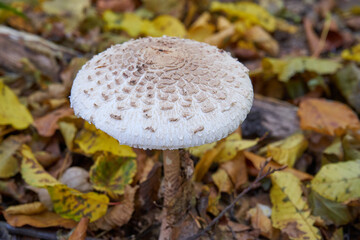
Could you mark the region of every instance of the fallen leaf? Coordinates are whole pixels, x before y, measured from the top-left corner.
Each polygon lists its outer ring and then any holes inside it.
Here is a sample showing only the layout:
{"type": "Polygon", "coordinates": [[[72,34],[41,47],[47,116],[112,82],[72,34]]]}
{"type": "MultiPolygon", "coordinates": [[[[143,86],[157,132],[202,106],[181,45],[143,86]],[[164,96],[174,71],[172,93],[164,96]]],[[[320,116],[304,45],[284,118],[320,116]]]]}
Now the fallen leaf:
{"type": "MultiPolygon", "coordinates": [[[[244,154],[247,159],[251,161],[254,166],[257,170],[260,170],[262,165],[265,163],[266,159],[253,153],[246,151],[245,150],[244,154]]],[[[314,179],[313,178],[313,176],[304,172],[300,171],[290,167],[288,167],[281,171],[291,173],[295,176],[298,177],[301,181],[314,179]]],[[[270,161],[268,165],[265,167],[264,171],[266,171],[270,168],[275,169],[277,169],[281,167],[281,165],[273,161],[270,161]]]]}
{"type": "Polygon", "coordinates": [[[213,175],[212,173],[212,178],[220,193],[221,192],[225,192],[229,194],[231,194],[231,193],[233,189],[233,185],[227,173],[224,169],[219,168],[213,175]]]}
{"type": "Polygon", "coordinates": [[[0,178],[6,178],[11,177],[15,175],[19,172],[19,164],[18,160],[14,157],[15,152],[19,149],[23,142],[23,141],[20,136],[13,135],[3,140],[0,144],[0,178]]]}
{"type": "Polygon", "coordinates": [[[236,156],[231,160],[221,164],[220,168],[225,170],[227,173],[236,189],[238,189],[244,184],[248,181],[248,177],[246,164],[245,159],[243,152],[238,152],[236,156]]]}
{"type": "Polygon", "coordinates": [[[155,203],[158,199],[158,193],[160,188],[161,180],[161,167],[162,167],[161,163],[157,162],[156,162],[153,167],[152,169],[147,176],[146,180],[140,183],[139,190],[139,199],[141,206],[145,211],[149,211],[151,209],[155,207],[154,201],[155,203]]]}
{"type": "MultiPolygon", "coordinates": [[[[262,209],[267,206],[259,204],[256,204],[256,207],[252,208],[248,210],[246,218],[250,219],[252,227],[255,229],[260,229],[260,234],[265,237],[269,239],[274,239],[275,233],[275,232],[272,226],[271,220],[264,213],[262,209]]],[[[271,213],[271,209],[269,209],[270,211],[271,213]]]]}
{"type": "Polygon", "coordinates": [[[68,240],[85,240],[86,236],[86,232],[88,227],[89,221],[90,220],[86,217],[83,217],[78,224],[75,229],[70,236],[68,240]]]}
{"type": "Polygon", "coordinates": [[[341,57],[346,60],[358,62],[360,62],[360,44],[358,44],[352,47],[353,48],[343,50],[341,54],[341,57]]]}
{"type": "Polygon", "coordinates": [[[309,207],[302,197],[301,181],[291,173],[281,172],[276,172],[271,175],[271,178],[273,185],[270,192],[271,201],[273,205],[271,218],[273,223],[273,226],[288,234],[291,239],[321,239],[321,235],[319,230],[313,226],[315,221],[311,217],[311,213],[309,207]]]}
{"type": "Polygon", "coordinates": [[[106,195],[93,192],[87,193],[82,193],[74,189],[72,189],[62,184],[58,185],[48,186],[47,187],[53,203],[53,207],[56,213],[63,217],[68,219],[72,219],[76,221],[80,221],[84,217],[90,218],[90,223],[102,217],[106,213],[109,201],[109,199],[106,195]]]}
{"type": "Polygon", "coordinates": [[[70,122],[62,121],[58,122],[58,123],[60,131],[62,134],[64,138],[65,142],[66,145],[69,150],[73,150],[73,142],[75,138],[77,131],[77,129],[74,123],[70,122]]]}
{"type": "Polygon", "coordinates": [[[117,12],[122,12],[126,11],[130,12],[134,10],[135,6],[135,2],[132,0],[124,0],[120,1],[114,0],[100,0],[96,1],[96,7],[99,12],[102,12],[106,10],[111,10],[117,12]]]}
{"type": "Polygon", "coordinates": [[[8,207],[5,211],[7,214],[16,215],[33,215],[41,213],[47,210],[47,208],[40,202],[32,202],[34,203],[29,203],[20,205],[12,206],[8,207]]]}
{"type": "Polygon", "coordinates": [[[346,105],[339,102],[322,99],[304,99],[300,104],[298,112],[298,115],[300,119],[300,127],[304,130],[312,130],[316,132],[328,135],[336,136],[340,136],[344,134],[347,128],[360,125],[359,119],[355,113],[346,105]]]}
{"type": "MultiPolygon", "coordinates": [[[[334,79],[335,83],[337,87],[340,91],[342,95],[346,98],[347,102],[359,113],[360,113],[360,68],[354,63],[350,63],[352,64],[347,65],[336,73],[334,79]]],[[[359,55],[360,57],[360,52],[359,55]]]]}
{"type": "Polygon", "coordinates": [[[158,15],[165,14],[169,14],[172,16],[179,18],[181,17],[185,8],[188,3],[187,1],[183,0],[145,0],[143,1],[142,1],[146,9],[158,15]]]}
{"type": "Polygon", "coordinates": [[[322,165],[329,164],[327,163],[332,163],[342,161],[344,160],[344,151],[342,146],[342,142],[340,137],[336,137],[332,143],[322,152],[322,165]]]}
{"type": "Polygon", "coordinates": [[[211,35],[204,40],[204,42],[208,43],[208,44],[216,46],[219,48],[221,48],[227,45],[230,40],[231,36],[233,36],[235,32],[235,27],[231,25],[231,26],[218,32],[211,35]]]}
{"type": "Polygon", "coordinates": [[[57,180],[44,170],[44,169],[35,158],[31,150],[28,146],[24,145],[23,145],[21,149],[22,160],[21,165],[21,174],[26,183],[34,187],[41,187],[52,186],[60,184],[57,180]]]}
{"type": "Polygon", "coordinates": [[[288,137],[279,141],[270,144],[266,146],[267,150],[267,157],[272,157],[273,160],[282,165],[287,165],[291,167],[293,167],[297,159],[299,159],[307,148],[308,146],[308,142],[303,134],[304,133],[299,132],[295,133],[288,137]]]}
{"type": "Polygon", "coordinates": [[[102,131],[98,129],[93,125],[85,121],[84,127],[79,133],[76,137],[74,141],[80,148],[82,152],[88,155],[91,155],[97,152],[110,152],[117,156],[126,157],[136,157],[136,155],[133,151],[131,147],[123,145],[120,145],[118,141],[102,131]]]}
{"type": "Polygon", "coordinates": [[[134,210],[134,199],[137,188],[138,187],[130,187],[128,184],[125,188],[125,192],[123,201],[119,204],[113,207],[109,208],[109,210],[106,214],[106,215],[91,224],[91,228],[98,229],[109,230],[115,227],[120,227],[127,223],[130,220],[134,210]]]}
{"type": "Polygon", "coordinates": [[[353,160],[360,159],[360,141],[359,137],[352,133],[347,133],[343,138],[342,140],[342,144],[344,156],[344,160],[353,160]]]}
{"type": "Polygon", "coordinates": [[[333,60],[323,59],[317,59],[309,57],[295,57],[293,58],[278,59],[272,58],[263,58],[262,63],[263,70],[266,74],[275,75],[278,77],[279,81],[288,82],[294,75],[298,73],[309,72],[313,72],[319,75],[331,74],[335,73],[342,65],[333,60]]]}
{"type": "Polygon", "coordinates": [[[182,22],[177,19],[169,15],[161,15],[157,17],[151,23],[155,31],[156,32],[150,33],[152,32],[147,32],[147,29],[142,29],[142,31],[146,36],[160,37],[164,35],[169,36],[179,37],[182,38],[186,35],[186,31],[185,27],[182,22]]]}
{"type": "Polygon", "coordinates": [[[252,42],[261,49],[268,53],[269,55],[273,56],[277,56],[279,52],[279,46],[276,40],[267,32],[262,28],[259,26],[254,26],[249,29],[245,32],[245,36],[247,40],[252,42]]]}
{"type": "Polygon", "coordinates": [[[342,202],[357,198],[360,198],[360,188],[358,187],[360,184],[360,178],[359,174],[360,170],[360,160],[356,160],[352,161],[343,162],[328,164],[322,167],[311,182],[311,188],[322,196],[330,200],[338,202],[342,202]]]}
{"type": "Polygon", "coordinates": [[[116,194],[120,195],[124,193],[125,186],[131,184],[136,173],[137,166],[135,158],[127,158],[102,154],[97,156],[95,160],[95,164],[91,167],[90,172],[90,179],[93,184],[93,187],[97,190],[106,192],[110,194],[110,196],[116,194]]]}
{"type": "Polygon", "coordinates": [[[106,24],[106,29],[111,30],[121,30],[125,31],[132,37],[136,37],[140,35],[142,28],[143,22],[142,18],[135,14],[130,12],[126,12],[122,14],[117,14],[109,10],[108,10],[103,13],[103,18],[106,24]]]}
{"type": "Polygon", "coordinates": [[[218,142],[215,147],[205,152],[200,159],[200,161],[196,164],[194,172],[194,177],[195,181],[201,181],[202,179],[208,171],[210,167],[214,161],[215,158],[224,147],[225,146],[225,142],[218,142]]]}
{"type": "Polygon", "coordinates": [[[62,217],[55,213],[47,211],[34,215],[15,215],[9,214],[5,212],[3,214],[8,224],[14,227],[21,227],[25,225],[28,225],[39,228],[56,227],[63,227],[69,229],[74,228],[77,224],[74,220],[62,218],[62,217]]]}
{"type": "Polygon", "coordinates": [[[236,17],[242,20],[247,21],[255,25],[259,25],[268,31],[273,32],[276,28],[276,20],[267,10],[260,6],[254,3],[250,2],[225,3],[224,3],[215,1],[210,4],[210,11],[220,11],[225,12],[228,16],[230,18],[236,17]]]}
{"type": "Polygon", "coordinates": [[[61,108],[49,113],[42,117],[35,120],[34,125],[37,130],[41,136],[49,137],[53,135],[58,128],[59,127],[57,123],[60,118],[72,115],[74,114],[72,109],[69,107],[63,107],[61,108]]]}
{"type": "Polygon", "coordinates": [[[323,197],[315,191],[311,191],[308,198],[309,204],[312,210],[313,215],[318,216],[325,220],[327,225],[334,224],[338,226],[348,224],[353,219],[348,208],[345,204],[332,201],[323,197]]]}
{"type": "Polygon", "coordinates": [[[0,82],[0,125],[7,125],[9,124],[16,129],[26,129],[33,121],[32,115],[29,111],[24,105],[20,103],[17,97],[14,92],[1,81],[0,82]]]}

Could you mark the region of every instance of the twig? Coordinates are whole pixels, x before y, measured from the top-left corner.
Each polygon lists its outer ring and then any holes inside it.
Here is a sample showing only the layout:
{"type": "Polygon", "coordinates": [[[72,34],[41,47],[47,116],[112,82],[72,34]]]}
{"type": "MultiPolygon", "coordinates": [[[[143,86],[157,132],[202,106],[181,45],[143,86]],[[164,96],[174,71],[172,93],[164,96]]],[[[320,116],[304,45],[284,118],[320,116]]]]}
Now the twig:
{"type": "Polygon", "coordinates": [[[277,169],[273,169],[269,168],[265,173],[263,173],[264,169],[269,162],[270,162],[271,158],[268,158],[265,163],[261,167],[259,172],[255,180],[245,189],[231,202],[231,204],[221,211],[221,213],[210,222],[207,227],[192,236],[187,238],[186,240],[195,240],[200,237],[204,235],[211,230],[213,226],[217,224],[222,217],[232,208],[233,208],[238,201],[246,194],[251,190],[256,187],[261,180],[267,177],[271,174],[277,171],[279,171],[284,169],[288,166],[283,166],[277,169]]]}

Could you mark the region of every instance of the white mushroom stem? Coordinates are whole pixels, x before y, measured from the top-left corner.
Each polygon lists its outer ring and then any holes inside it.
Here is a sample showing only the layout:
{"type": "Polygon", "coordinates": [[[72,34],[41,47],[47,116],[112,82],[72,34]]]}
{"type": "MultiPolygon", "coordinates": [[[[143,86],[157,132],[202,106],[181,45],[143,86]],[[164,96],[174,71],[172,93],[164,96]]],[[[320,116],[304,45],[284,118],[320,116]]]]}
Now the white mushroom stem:
{"type": "Polygon", "coordinates": [[[174,235],[172,224],[173,226],[175,222],[176,216],[172,216],[170,209],[174,207],[175,199],[176,195],[180,188],[181,184],[181,165],[179,153],[179,150],[164,150],[163,153],[164,177],[164,201],[163,218],[162,222],[160,235],[159,240],[168,240],[173,239],[173,233],[174,235]]]}

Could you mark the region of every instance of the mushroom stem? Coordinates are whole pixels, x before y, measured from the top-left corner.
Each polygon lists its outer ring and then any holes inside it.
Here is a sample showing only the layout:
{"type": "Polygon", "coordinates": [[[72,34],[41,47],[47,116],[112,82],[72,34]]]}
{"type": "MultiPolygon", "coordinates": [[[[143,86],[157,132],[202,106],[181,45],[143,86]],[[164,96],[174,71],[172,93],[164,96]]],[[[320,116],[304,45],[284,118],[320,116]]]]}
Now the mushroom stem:
{"type": "Polygon", "coordinates": [[[163,153],[164,177],[164,201],[163,218],[162,222],[160,235],[159,240],[168,240],[173,239],[174,234],[174,230],[172,226],[175,224],[176,218],[169,210],[173,209],[176,201],[175,200],[178,191],[179,191],[181,184],[181,165],[180,161],[179,150],[164,150],[163,153]]]}

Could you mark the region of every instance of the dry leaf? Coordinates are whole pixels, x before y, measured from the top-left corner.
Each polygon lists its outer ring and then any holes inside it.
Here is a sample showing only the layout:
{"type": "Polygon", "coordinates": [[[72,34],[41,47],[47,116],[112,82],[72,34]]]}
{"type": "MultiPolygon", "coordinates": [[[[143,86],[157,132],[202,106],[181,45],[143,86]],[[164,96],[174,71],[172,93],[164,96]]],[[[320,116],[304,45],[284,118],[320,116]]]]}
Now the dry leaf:
{"type": "MultiPolygon", "coordinates": [[[[257,203],[256,207],[250,209],[247,213],[247,219],[250,219],[252,227],[255,229],[260,229],[261,235],[269,239],[274,239],[275,231],[272,226],[272,223],[268,216],[267,217],[263,211],[263,208],[268,207],[257,203]]],[[[270,215],[271,213],[271,209],[269,209],[270,211],[270,215]]]]}
{"type": "Polygon", "coordinates": [[[77,224],[74,220],[62,218],[57,214],[52,212],[46,211],[39,214],[33,215],[12,215],[5,212],[3,214],[8,224],[9,224],[14,227],[21,227],[25,225],[29,225],[35,227],[41,228],[54,227],[62,227],[70,229],[75,227],[77,224]]]}
{"type": "Polygon", "coordinates": [[[316,132],[328,135],[336,136],[340,136],[344,134],[346,130],[350,127],[356,126],[360,126],[359,120],[356,114],[346,105],[339,102],[322,99],[306,99],[301,102],[299,108],[298,113],[300,120],[300,127],[305,130],[312,130],[316,132]]]}
{"type": "Polygon", "coordinates": [[[16,136],[14,135],[7,138],[0,143],[0,178],[6,178],[11,177],[18,173],[19,171],[19,163],[15,157],[14,156],[14,155],[18,148],[20,148],[21,144],[24,142],[21,136],[16,136]]]}
{"type": "Polygon", "coordinates": [[[219,190],[219,192],[225,192],[229,194],[231,194],[231,193],[233,189],[233,185],[227,173],[224,169],[219,168],[212,176],[212,178],[215,184],[219,190]]]}
{"type": "Polygon", "coordinates": [[[221,164],[220,168],[224,169],[227,173],[235,187],[235,189],[238,189],[244,184],[248,181],[248,177],[246,164],[245,159],[243,152],[238,152],[236,156],[231,160],[221,164]]]}
{"type": "Polygon", "coordinates": [[[273,56],[277,56],[279,52],[279,46],[276,40],[272,38],[272,36],[262,28],[259,26],[254,26],[249,29],[245,32],[245,36],[247,40],[252,42],[256,45],[261,49],[268,53],[269,55],[273,56]]]}
{"type": "MultiPolygon", "coordinates": [[[[266,159],[253,153],[246,151],[245,150],[244,154],[247,159],[251,161],[254,166],[257,170],[260,170],[261,166],[265,163],[266,159]]],[[[302,172],[293,168],[289,167],[288,167],[283,170],[282,171],[291,173],[302,181],[306,180],[310,180],[313,179],[313,176],[304,172],[302,172]]],[[[270,168],[275,169],[277,169],[281,167],[282,166],[277,163],[272,161],[271,160],[267,166],[266,166],[264,170],[266,171],[270,168]]]]}
{"type": "Polygon", "coordinates": [[[32,202],[34,203],[29,203],[20,205],[12,206],[9,207],[4,211],[8,214],[15,215],[33,215],[41,213],[47,210],[47,209],[44,204],[43,204],[40,202],[32,202]]]}
{"type": "Polygon", "coordinates": [[[89,181],[89,172],[82,168],[78,167],[71,167],[67,169],[66,169],[59,180],[64,184],[71,188],[75,189],[82,192],[88,192],[92,190],[92,186],[89,181]]]}
{"type": "Polygon", "coordinates": [[[85,217],[83,217],[78,224],[75,229],[70,236],[68,240],[85,240],[86,236],[86,232],[88,227],[89,221],[89,219],[85,217]]]}
{"type": "Polygon", "coordinates": [[[57,123],[60,118],[68,116],[73,115],[73,110],[69,107],[63,107],[47,114],[44,116],[35,120],[34,125],[37,130],[41,136],[49,137],[53,135],[58,128],[59,127],[57,123]]]}
{"type": "Polygon", "coordinates": [[[16,129],[24,129],[28,127],[33,121],[32,116],[29,111],[25,106],[20,103],[17,97],[14,92],[1,81],[0,82],[0,125],[7,125],[9,124],[16,129]]]}
{"type": "Polygon", "coordinates": [[[122,202],[115,206],[110,208],[109,209],[105,216],[104,216],[91,224],[91,228],[96,229],[110,230],[111,229],[115,227],[120,227],[127,223],[130,220],[134,210],[134,199],[137,188],[138,187],[130,187],[128,184],[125,188],[124,200],[122,202]]]}

